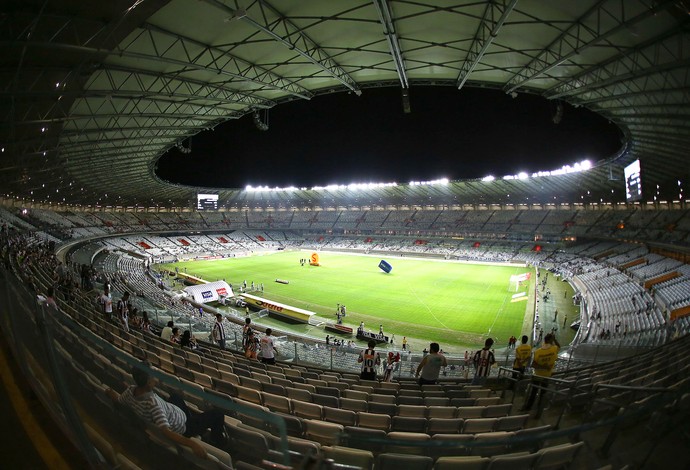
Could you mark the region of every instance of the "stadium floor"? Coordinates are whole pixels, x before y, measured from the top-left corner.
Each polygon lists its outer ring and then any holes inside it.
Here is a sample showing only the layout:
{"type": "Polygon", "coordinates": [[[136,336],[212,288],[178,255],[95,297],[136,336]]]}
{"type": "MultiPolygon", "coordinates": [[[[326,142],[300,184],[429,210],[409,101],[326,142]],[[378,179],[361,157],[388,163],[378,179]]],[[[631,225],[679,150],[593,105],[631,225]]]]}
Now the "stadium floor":
{"type": "Polygon", "coordinates": [[[2,468],[42,470],[43,469],[59,470],[77,468],[88,468],[88,464],[52,419],[50,415],[33,393],[10,351],[0,334],[0,411],[4,424],[0,430],[0,455],[2,455],[2,468]]]}

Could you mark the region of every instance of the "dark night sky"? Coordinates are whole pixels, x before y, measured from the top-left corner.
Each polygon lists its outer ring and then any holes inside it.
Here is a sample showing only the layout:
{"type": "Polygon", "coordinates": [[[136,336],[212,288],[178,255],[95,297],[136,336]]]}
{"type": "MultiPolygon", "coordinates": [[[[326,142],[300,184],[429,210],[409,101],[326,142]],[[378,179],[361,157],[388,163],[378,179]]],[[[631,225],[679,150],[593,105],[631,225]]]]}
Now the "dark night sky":
{"type": "Polygon", "coordinates": [[[587,158],[594,162],[615,152],[621,145],[618,128],[583,108],[577,109],[565,104],[562,122],[556,125],[551,121],[556,105],[537,96],[522,94],[514,99],[497,90],[466,88],[461,91],[451,87],[414,87],[410,90],[412,114],[403,113],[399,89],[364,89],[361,97],[342,93],[318,96],[309,101],[295,101],[277,106],[269,111],[269,131],[259,131],[254,125],[251,115],[220,125],[193,138],[192,153],[186,156],[173,149],[159,160],[157,173],[161,178],[177,183],[212,187],[243,188],[247,185],[292,186],[310,186],[362,182],[392,182],[405,183],[415,180],[479,178],[490,174],[498,176],[526,171],[552,170],[587,158]]]}

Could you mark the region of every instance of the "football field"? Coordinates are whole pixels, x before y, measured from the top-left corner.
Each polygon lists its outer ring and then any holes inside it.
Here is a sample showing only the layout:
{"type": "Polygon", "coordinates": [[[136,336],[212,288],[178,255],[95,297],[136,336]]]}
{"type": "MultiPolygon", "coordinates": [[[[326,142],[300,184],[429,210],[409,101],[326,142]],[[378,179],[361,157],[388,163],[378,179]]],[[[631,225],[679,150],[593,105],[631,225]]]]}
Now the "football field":
{"type": "MultiPolygon", "coordinates": [[[[182,262],[160,266],[166,269],[178,269],[209,281],[225,280],[232,285],[236,294],[244,281],[264,285],[264,292],[254,294],[279,302],[313,311],[323,320],[334,323],[337,303],[348,307],[344,324],[356,328],[362,320],[366,329],[377,333],[382,324],[386,335],[394,334],[397,345],[406,335],[417,351],[432,341],[440,342],[444,348],[457,350],[461,348],[481,346],[486,336],[491,336],[502,346],[511,335],[520,336],[528,304],[526,299],[514,303],[515,285],[510,286],[510,275],[532,272],[529,268],[513,266],[492,266],[448,261],[329,253],[320,253],[320,266],[300,265],[300,259],[309,257],[310,253],[293,251],[239,258],[182,262]],[[388,275],[377,267],[382,258],[394,267],[388,275]],[[289,284],[276,283],[276,279],[287,280],[289,284]]],[[[531,280],[520,286],[518,292],[529,293],[534,281],[533,275],[531,280]]],[[[303,325],[281,324],[281,329],[299,332],[303,325]]],[[[310,331],[310,335],[325,336],[315,332],[310,331]]]]}

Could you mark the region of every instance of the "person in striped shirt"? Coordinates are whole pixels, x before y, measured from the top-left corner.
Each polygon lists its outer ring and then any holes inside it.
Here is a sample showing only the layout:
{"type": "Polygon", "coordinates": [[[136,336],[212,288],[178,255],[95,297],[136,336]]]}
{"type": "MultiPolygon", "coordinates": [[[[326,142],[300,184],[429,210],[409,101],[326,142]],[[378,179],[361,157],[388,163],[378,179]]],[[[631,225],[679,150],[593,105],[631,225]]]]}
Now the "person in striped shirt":
{"type": "Polygon", "coordinates": [[[259,344],[259,340],[255,335],[253,330],[249,330],[248,335],[246,340],[245,351],[245,357],[249,359],[257,359],[257,355],[259,344]]]}
{"type": "Polygon", "coordinates": [[[224,414],[217,410],[212,410],[201,413],[194,413],[189,409],[181,396],[174,394],[170,395],[170,402],[164,400],[153,391],[159,380],[149,374],[149,366],[146,362],[134,367],[132,371],[132,376],[136,385],[131,386],[119,395],[110,388],[106,390],[107,395],[114,401],[128,406],[143,420],[157,426],[165,437],[178,444],[188,447],[200,458],[206,458],[206,452],[200,444],[190,438],[203,434],[207,429],[211,429],[211,444],[221,446],[225,443],[224,430],[224,414]]]}
{"type": "Polygon", "coordinates": [[[368,348],[362,351],[359,356],[357,362],[361,364],[361,371],[360,378],[363,380],[376,380],[377,374],[377,369],[380,364],[380,357],[379,353],[375,351],[376,342],[373,340],[368,341],[368,348]]]}
{"type": "Polygon", "coordinates": [[[495,360],[494,353],[490,350],[494,342],[492,338],[486,338],[484,348],[476,352],[473,358],[473,362],[475,369],[475,375],[472,381],[472,385],[484,385],[490,372],[492,365],[495,364],[495,360]]]}
{"type": "Polygon", "coordinates": [[[221,349],[225,349],[226,340],[226,336],[222,322],[223,318],[221,314],[216,314],[216,321],[213,327],[212,334],[213,340],[218,344],[221,349]]]}

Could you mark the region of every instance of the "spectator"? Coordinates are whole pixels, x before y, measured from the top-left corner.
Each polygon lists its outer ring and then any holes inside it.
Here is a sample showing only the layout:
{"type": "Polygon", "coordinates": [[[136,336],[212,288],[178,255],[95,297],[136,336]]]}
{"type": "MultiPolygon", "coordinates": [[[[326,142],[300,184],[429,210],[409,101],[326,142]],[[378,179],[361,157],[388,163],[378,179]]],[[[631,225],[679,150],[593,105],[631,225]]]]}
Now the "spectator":
{"type": "Polygon", "coordinates": [[[516,348],[515,353],[515,359],[513,365],[513,371],[514,369],[513,378],[519,380],[523,377],[528,363],[531,356],[531,346],[527,344],[528,340],[528,336],[523,335],[521,339],[521,345],[516,348]]]}
{"type": "Polygon", "coordinates": [[[112,297],[108,286],[106,283],[103,295],[100,298],[100,302],[103,314],[107,320],[112,320],[113,314],[113,306],[112,297]]]}
{"type": "Polygon", "coordinates": [[[194,436],[202,435],[208,428],[211,432],[211,444],[218,446],[222,446],[226,440],[223,434],[224,426],[224,417],[222,413],[216,410],[207,411],[199,414],[191,411],[181,397],[175,394],[170,395],[170,402],[165,401],[153,391],[158,382],[156,378],[150,376],[148,363],[144,363],[132,369],[132,376],[136,385],[128,387],[124,392],[119,395],[111,389],[106,390],[107,395],[114,401],[128,406],[142,419],[160,428],[163,435],[175,443],[189,448],[200,458],[206,458],[206,452],[200,444],[190,438],[194,436]]]}
{"type": "Polygon", "coordinates": [[[170,342],[174,344],[180,344],[181,338],[180,332],[178,327],[174,327],[173,329],[172,327],[172,336],[171,334],[170,342]]]}
{"type": "Polygon", "coordinates": [[[495,358],[491,348],[494,342],[492,338],[487,338],[485,342],[484,348],[476,352],[473,357],[473,362],[475,369],[475,374],[471,385],[484,385],[489,374],[492,365],[495,364],[495,358]]]}
{"type": "Polygon", "coordinates": [[[529,411],[534,403],[537,393],[539,393],[539,400],[536,406],[539,408],[546,388],[548,387],[548,381],[546,378],[551,377],[553,368],[556,362],[560,345],[553,334],[546,334],[543,345],[535,351],[532,365],[534,372],[530,394],[524,406],[520,411],[529,411]],[[544,390],[539,391],[541,386],[544,390]]]}
{"type": "Polygon", "coordinates": [[[368,341],[368,348],[360,352],[357,362],[361,364],[361,371],[360,378],[363,380],[376,380],[377,373],[376,368],[379,366],[381,362],[379,353],[375,351],[376,342],[373,340],[368,341]]]}
{"type": "Polygon", "coordinates": [[[55,300],[54,293],[54,288],[51,286],[52,287],[48,287],[46,296],[44,302],[45,305],[54,308],[58,308],[55,300]]]}
{"type": "Polygon", "coordinates": [[[246,352],[248,343],[249,332],[253,331],[252,330],[250,324],[251,326],[251,320],[248,316],[245,320],[245,324],[243,328],[242,337],[242,347],[245,352],[246,352]]]}
{"type": "Polygon", "coordinates": [[[402,350],[407,350],[407,340],[405,335],[402,340],[402,350]]]}
{"type": "Polygon", "coordinates": [[[168,321],[167,326],[162,329],[161,334],[161,339],[164,341],[170,341],[170,339],[172,335],[172,330],[174,326],[174,322],[172,321],[168,321]]]}
{"type": "Polygon", "coordinates": [[[212,338],[214,342],[218,344],[221,349],[225,349],[226,343],[226,337],[224,329],[222,322],[223,318],[221,314],[216,314],[216,321],[213,327],[212,334],[212,338]]]}
{"type": "Polygon", "coordinates": [[[134,307],[131,311],[129,318],[129,323],[132,327],[136,329],[140,329],[141,327],[141,321],[142,321],[138,314],[138,309],[134,307]]]}
{"type": "Polygon", "coordinates": [[[146,312],[144,312],[144,317],[142,321],[141,328],[142,332],[150,334],[152,333],[150,321],[146,315],[146,312]]]}
{"type": "Polygon", "coordinates": [[[274,345],[273,340],[271,337],[272,332],[272,328],[266,328],[265,336],[261,338],[260,343],[261,351],[260,362],[268,364],[275,364],[275,355],[277,351],[274,345]]]}
{"type": "Polygon", "coordinates": [[[130,296],[129,292],[125,291],[121,299],[117,303],[117,314],[119,319],[122,324],[125,331],[129,331],[128,321],[129,313],[129,308],[128,301],[130,296]]]}
{"type": "Polygon", "coordinates": [[[253,330],[249,330],[247,338],[246,346],[245,351],[245,357],[249,359],[257,359],[258,339],[255,334],[253,330]]]}
{"type": "Polygon", "coordinates": [[[424,356],[416,370],[415,377],[419,378],[419,385],[431,384],[435,384],[437,383],[441,368],[447,366],[447,360],[440,352],[440,347],[438,343],[431,343],[429,347],[429,354],[424,356]]]}
{"type": "Polygon", "coordinates": [[[191,334],[190,330],[185,330],[182,335],[180,339],[180,345],[182,348],[186,347],[192,350],[197,350],[198,346],[195,339],[191,334]]]}
{"type": "Polygon", "coordinates": [[[384,375],[382,381],[385,382],[391,382],[392,380],[393,371],[395,360],[395,354],[391,350],[388,354],[385,364],[384,371],[384,375]]]}

